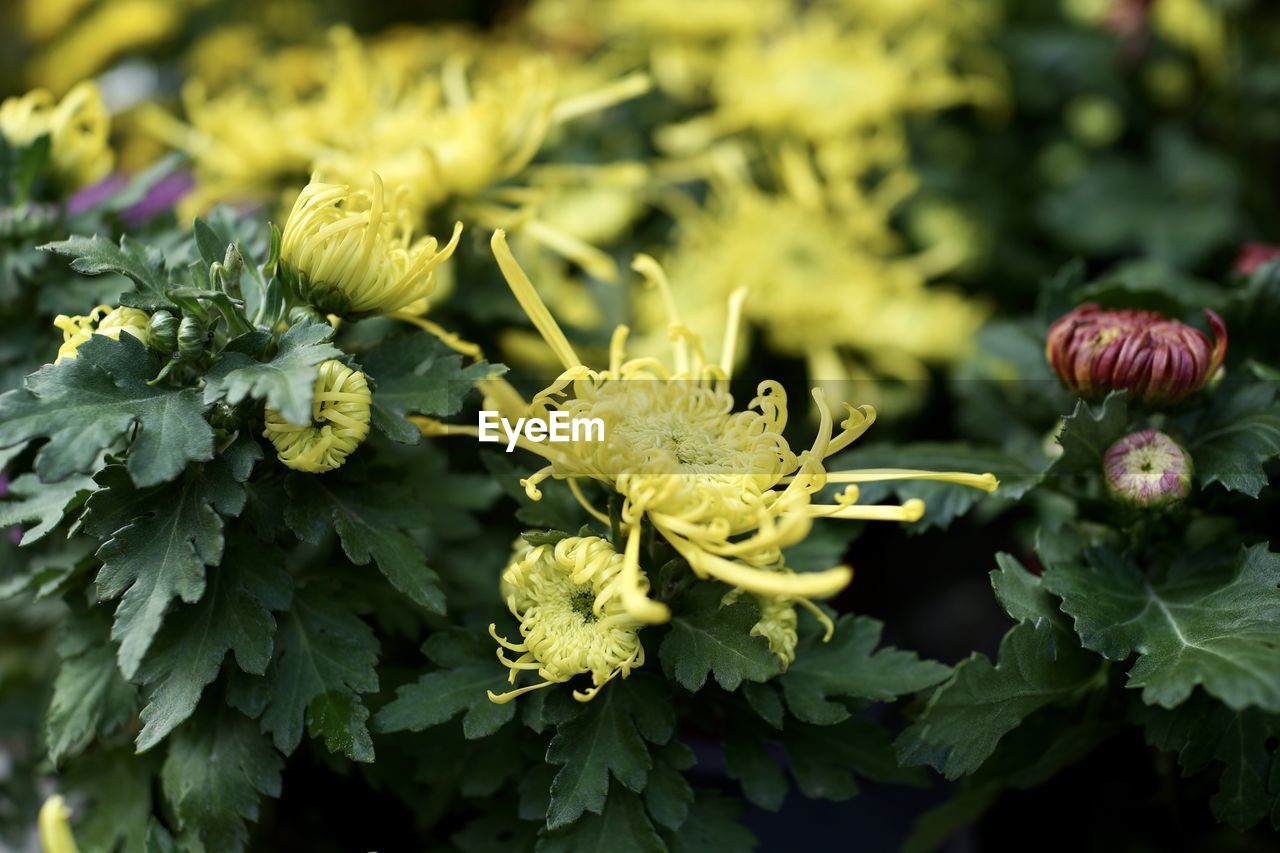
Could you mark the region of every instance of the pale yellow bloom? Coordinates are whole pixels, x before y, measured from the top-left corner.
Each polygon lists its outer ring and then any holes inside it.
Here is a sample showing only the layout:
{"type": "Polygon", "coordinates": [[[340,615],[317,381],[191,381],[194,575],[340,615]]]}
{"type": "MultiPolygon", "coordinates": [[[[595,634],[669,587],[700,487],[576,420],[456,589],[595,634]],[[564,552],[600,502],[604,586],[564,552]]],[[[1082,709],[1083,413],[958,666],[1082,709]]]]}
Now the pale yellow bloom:
{"type": "Polygon", "coordinates": [[[148,331],[150,316],[142,310],[128,307],[112,307],[100,304],[87,316],[57,315],[52,324],[63,333],[63,342],[59,349],[56,361],[61,362],[77,358],[77,349],[95,334],[103,335],[117,341],[123,331],[147,345],[149,335],[148,331]]]}
{"type": "Polygon", "coordinates": [[[445,207],[451,216],[491,227],[503,226],[528,232],[553,250],[584,264],[601,264],[604,254],[538,218],[543,189],[526,185],[536,170],[530,165],[557,127],[643,93],[650,83],[644,74],[585,73],[581,62],[563,65],[524,44],[474,39],[452,29],[436,34],[409,29],[366,43],[345,27],[331,30],[327,51],[306,51],[298,55],[304,87],[269,69],[212,94],[197,80],[183,92],[188,125],[153,110],[148,118],[151,132],[193,155],[198,187],[183,209],[190,214],[219,201],[269,201],[310,173],[321,181],[373,192],[370,174],[377,171],[414,222],[445,207]]]}
{"type": "Polygon", "coordinates": [[[26,145],[47,134],[50,138],[50,160],[54,177],[67,190],[74,190],[93,183],[105,177],[112,167],[113,154],[108,144],[110,118],[103,104],[98,87],[93,82],[82,82],[58,102],[46,90],[35,90],[20,97],[9,98],[0,104],[0,132],[12,145],[26,145]]]}
{"type": "MultiPolygon", "coordinates": [[[[580,701],[590,701],[610,679],[624,677],[644,663],[644,649],[638,636],[643,623],[631,616],[615,594],[623,579],[625,558],[599,537],[568,537],[552,545],[518,547],[511,563],[502,576],[502,589],[510,612],[520,620],[521,643],[513,643],[499,636],[494,625],[490,625],[490,633],[500,645],[499,657],[510,671],[509,682],[514,685],[520,671],[534,671],[544,681],[499,694],[489,693],[490,700],[502,704],[525,693],[568,680],[580,674],[591,674],[593,688],[573,694],[580,701]],[[503,655],[503,649],[520,654],[514,661],[503,655]]],[[[640,578],[641,588],[647,588],[647,580],[640,578]]]]}
{"type": "MultiPolygon", "coordinates": [[[[552,411],[566,412],[570,418],[599,418],[604,424],[604,442],[582,438],[554,444],[520,441],[520,446],[544,457],[548,465],[523,481],[530,498],[541,499],[538,483],[550,477],[568,480],[576,496],[596,518],[608,522],[607,516],[588,502],[578,481],[593,480],[622,498],[621,519],[626,529],[625,559],[618,586],[621,603],[634,618],[657,623],[670,617],[666,605],[647,598],[638,561],[642,524],[648,522],[686,561],[699,578],[713,578],[754,593],[799,599],[834,594],[849,582],[852,570],[842,565],[823,572],[792,574],[778,571],[783,551],[806,538],[814,517],[910,521],[920,519],[925,507],[917,499],[900,506],[858,506],[856,483],[882,479],[919,478],[944,480],[991,490],[997,484],[991,475],[880,470],[827,473],[822,460],[847,446],[874,423],[874,409],[845,406],[845,419],[837,426],[821,390],[813,391],[821,419],[812,447],[796,454],[783,436],[787,420],[786,394],[778,382],[762,382],[747,409],[737,412],[728,387],[741,294],[733,298],[726,344],[717,364],[706,359],[697,336],[682,323],[661,270],[653,260],[642,255],[634,265],[664,294],[669,308],[674,368],[652,358],[626,359],[626,326],[615,331],[607,369],[597,371],[583,364],[509,250],[500,230],[492,240],[493,251],[514,294],[563,367],[562,376],[527,403],[501,381],[487,383],[486,407],[547,422],[552,411]],[[851,484],[829,505],[815,500],[828,483],[851,484]]],[[[474,434],[476,430],[416,419],[424,432],[474,434]]]]}
{"type": "Polygon", "coordinates": [[[43,853],[78,853],[78,848],[69,825],[70,811],[61,795],[54,795],[46,800],[40,810],[38,817],[38,834],[43,853]]]}
{"type": "Polygon", "coordinates": [[[380,176],[373,174],[373,191],[353,190],[348,186],[312,181],[299,195],[282,232],[281,261],[295,278],[301,295],[322,312],[344,316],[391,313],[431,295],[434,270],[451,256],[459,241],[462,225],[457,222],[450,242],[442,248],[433,236],[412,241],[412,220],[403,207],[401,194],[396,193],[388,203],[380,176]]]}
{"type": "MultiPolygon", "coordinates": [[[[722,325],[728,298],[738,288],[748,289],[743,315],[775,351],[807,361],[811,380],[837,382],[891,376],[917,387],[929,376],[925,365],[950,363],[967,356],[987,313],[984,306],[951,289],[930,284],[928,279],[974,258],[976,235],[934,216],[917,231],[925,240],[925,251],[908,255],[889,225],[891,214],[915,182],[904,172],[883,182],[876,192],[864,192],[856,180],[825,179],[797,152],[782,172],[783,192],[764,192],[749,178],[729,171],[714,178],[712,193],[704,206],[677,210],[677,240],[665,259],[679,310],[702,328],[722,325]]],[[[637,309],[651,323],[668,312],[656,293],[639,295],[637,309]]],[[[711,336],[706,343],[713,350],[723,343],[711,336]]],[[[657,350],[663,342],[652,341],[649,348],[657,350]]]]}
{"type": "Polygon", "coordinates": [[[1183,48],[1196,57],[1205,71],[1212,74],[1221,70],[1224,61],[1228,42],[1223,10],[1218,5],[1199,0],[1155,0],[1151,13],[1152,27],[1157,33],[1169,41],[1183,48]]]}
{"type": "MultiPolygon", "coordinates": [[[[58,39],[47,46],[29,63],[28,72],[33,81],[56,92],[66,91],[78,82],[92,76],[120,55],[161,42],[175,33],[180,26],[184,15],[183,4],[174,0],[110,0],[94,7],[58,39]]],[[[41,4],[47,0],[33,0],[41,4]]]]}
{"type": "Polygon", "coordinates": [[[367,437],[370,422],[371,392],[364,374],[349,367],[336,359],[321,363],[314,387],[311,422],[307,424],[291,424],[278,412],[270,408],[265,409],[265,436],[276,448],[279,460],[289,468],[308,473],[322,473],[339,468],[367,437]]]}

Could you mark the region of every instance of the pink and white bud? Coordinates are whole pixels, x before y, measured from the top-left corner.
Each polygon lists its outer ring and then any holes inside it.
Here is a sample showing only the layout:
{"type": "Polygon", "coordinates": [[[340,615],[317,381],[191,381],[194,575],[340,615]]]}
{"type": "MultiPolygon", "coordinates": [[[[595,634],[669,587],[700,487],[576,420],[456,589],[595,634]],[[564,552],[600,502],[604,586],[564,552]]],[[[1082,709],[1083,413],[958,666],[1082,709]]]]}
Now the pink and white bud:
{"type": "Polygon", "coordinates": [[[1190,491],[1192,475],[1192,462],[1188,453],[1166,434],[1152,429],[1146,429],[1128,435],[1113,444],[1105,453],[1103,463],[1107,492],[1115,501],[1142,509],[1162,509],[1172,507],[1185,499],[1190,491]]]}

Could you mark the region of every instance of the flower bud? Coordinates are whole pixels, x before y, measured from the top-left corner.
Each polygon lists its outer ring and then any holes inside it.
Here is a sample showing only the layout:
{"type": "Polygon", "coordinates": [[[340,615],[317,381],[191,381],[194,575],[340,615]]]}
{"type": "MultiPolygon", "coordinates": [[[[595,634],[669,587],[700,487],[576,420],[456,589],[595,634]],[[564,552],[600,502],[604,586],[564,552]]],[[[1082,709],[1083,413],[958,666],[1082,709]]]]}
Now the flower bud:
{"type": "Polygon", "coordinates": [[[276,447],[279,461],[290,468],[309,473],[323,473],[341,467],[348,456],[358,448],[368,434],[371,415],[371,393],[365,375],[336,360],[321,363],[314,387],[311,422],[307,424],[291,424],[280,412],[266,408],[264,436],[276,447]]]}
{"type": "Polygon", "coordinates": [[[1187,452],[1166,434],[1149,428],[1126,436],[1113,444],[1105,453],[1103,463],[1107,493],[1118,502],[1142,509],[1166,509],[1179,503],[1189,495],[1192,473],[1192,462],[1187,452]]]}
{"type": "Polygon", "coordinates": [[[184,316],[179,324],[177,336],[178,349],[180,357],[185,360],[193,360],[199,358],[204,352],[207,339],[207,330],[203,322],[199,318],[192,316],[184,316]]]}
{"type": "Polygon", "coordinates": [[[403,192],[394,193],[388,207],[381,178],[373,174],[373,191],[353,191],[350,186],[312,182],[301,191],[282,232],[281,260],[303,298],[323,313],[344,316],[391,313],[430,294],[434,285],[433,270],[450,257],[460,239],[461,223],[456,226],[450,243],[439,250],[435,237],[424,237],[410,244],[411,227],[409,212],[403,205],[403,192]]]}
{"type": "Polygon", "coordinates": [[[1280,258],[1280,246],[1257,242],[1246,242],[1241,246],[1234,263],[1234,271],[1245,276],[1252,276],[1263,266],[1275,260],[1280,258]]]}
{"type": "Polygon", "coordinates": [[[166,354],[172,354],[177,347],[180,320],[168,311],[160,310],[152,314],[148,327],[148,345],[153,349],[166,354]]]}
{"type": "Polygon", "coordinates": [[[1117,388],[1144,402],[1171,404],[1181,401],[1199,389],[1217,372],[1227,352],[1227,328],[1215,311],[1204,310],[1214,334],[1213,340],[1198,330],[1153,311],[1137,310],[1107,310],[1091,303],[1076,308],[1053,323],[1046,341],[1046,356],[1056,375],[1079,396],[1091,399],[1117,388]]]}

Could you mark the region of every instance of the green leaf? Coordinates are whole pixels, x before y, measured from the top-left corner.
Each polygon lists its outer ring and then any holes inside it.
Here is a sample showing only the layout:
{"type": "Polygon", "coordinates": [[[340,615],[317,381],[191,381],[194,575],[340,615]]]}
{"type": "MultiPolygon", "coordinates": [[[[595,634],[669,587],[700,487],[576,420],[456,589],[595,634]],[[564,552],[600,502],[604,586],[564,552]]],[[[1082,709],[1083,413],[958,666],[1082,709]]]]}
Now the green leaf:
{"type": "Polygon", "coordinates": [[[354,760],[369,763],[373,762],[375,754],[371,736],[367,726],[369,711],[353,693],[342,691],[331,691],[316,696],[307,708],[307,729],[313,737],[322,739],[330,752],[343,754],[354,760]]]}
{"type": "Polygon", "coordinates": [[[1218,394],[1206,408],[1206,417],[1187,428],[1192,438],[1188,448],[1191,454],[1197,480],[1204,488],[1216,482],[1228,490],[1256,498],[1267,484],[1267,478],[1263,465],[1280,453],[1280,415],[1275,386],[1271,383],[1252,383],[1230,393],[1218,394]]]}
{"type": "Polygon", "coordinates": [[[1198,684],[1236,710],[1255,705],[1275,713],[1280,710],[1280,558],[1259,545],[1243,551],[1233,566],[1210,568],[1193,561],[1172,568],[1164,580],[1152,581],[1131,561],[1113,552],[1100,549],[1088,550],[1083,561],[1056,560],[1044,573],[1045,587],[1063,598],[1063,610],[1071,615],[1083,645],[1112,660],[1124,660],[1136,653],[1139,657],[1129,673],[1128,687],[1143,688],[1143,701],[1171,708],[1185,701],[1198,684]]]}
{"type": "Polygon", "coordinates": [[[665,763],[658,763],[651,771],[644,793],[645,804],[650,814],[660,826],[670,830],[678,830],[686,819],[694,799],[694,791],[682,772],[675,767],[665,763]]]}
{"type": "Polygon", "coordinates": [[[1256,709],[1234,711],[1197,693],[1191,700],[1172,710],[1146,706],[1137,711],[1138,721],[1143,723],[1148,743],[1162,750],[1177,752],[1184,776],[1196,773],[1215,763],[1223,764],[1218,790],[1209,802],[1216,818],[1243,832],[1270,815],[1276,828],[1280,830],[1280,789],[1270,778],[1280,753],[1274,745],[1280,734],[1280,716],[1262,713],[1256,709]]]}
{"type": "Polygon", "coordinates": [[[65,513],[84,498],[86,493],[97,487],[92,478],[76,474],[58,483],[44,483],[33,474],[24,474],[9,484],[8,493],[18,500],[0,501],[0,531],[16,524],[30,524],[34,522],[34,526],[24,528],[20,545],[29,545],[42,538],[60,523],[65,513]]]}
{"type": "MultiPolygon", "coordinates": [[[[828,471],[867,468],[904,468],[937,471],[956,471],[979,474],[992,472],[1001,484],[994,496],[1015,501],[1037,484],[1042,476],[1039,469],[1027,463],[1025,457],[990,448],[981,448],[963,444],[919,443],[903,445],[879,444],[856,448],[839,455],[826,465],[828,471]]],[[[902,480],[866,483],[859,486],[859,502],[869,504],[882,502],[892,494],[903,500],[918,498],[926,503],[925,517],[906,529],[918,534],[934,527],[944,529],[989,494],[979,489],[944,482],[902,480]]]]}
{"type": "Polygon", "coordinates": [[[549,832],[540,839],[536,849],[537,853],[638,853],[664,853],[667,849],[646,813],[640,797],[626,789],[614,788],[599,815],[588,815],[570,826],[549,832]]]}
{"type": "Polygon", "coordinates": [[[138,756],[124,746],[107,749],[97,749],[73,762],[60,779],[66,792],[86,803],[73,825],[74,835],[81,850],[133,853],[145,849],[149,826],[153,821],[152,787],[159,768],[158,756],[151,754],[138,756]]]}
{"type": "Polygon", "coordinates": [[[919,718],[901,734],[897,743],[898,757],[905,766],[931,765],[950,780],[974,771],[990,756],[1004,736],[1018,726],[1030,714],[1049,705],[1070,700],[1099,685],[1099,659],[1076,646],[1075,640],[1046,622],[1035,624],[1025,622],[1015,625],[1001,641],[998,663],[994,667],[984,655],[975,653],[955,667],[951,678],[934,693],[919,718]]]}
{"type": "Polygon", "coordinates": [[[547,829],[554,830],[575,822],[586,812],[601,813],[609,790],[609,775],[637,794],[644,790],[653,763],[644,741],[664,745],[674,732],[674,716],[666,686],[658,679],[639,673],[626,679],[617,679],[600,692],[578,715],[560,724],[548,748],[546,759],[549,764],[562,765],[553,782],[547,818],[547,829]]]}
{"type": "Polygon", "coordinates": [[[261,719],[263,730],[272,734],[276,747],[288,755],[299,745],[308,708],[321,695],[335,693],[349,697],[350,701],[340,705],[331,697],[323,702],[324,717],[317,717],[312,732],[332,732],[336,726],[351,730],[352,751],[345,753],[355,761],[372,761],[372,749],[365,751],[353,747],[369,743],[364,723],[367,713],[357,694],[378,690],[376,667],[379,644],[372,631],[334,591],[311,586],[296,591],[291,609],[280,616],[274,657],[266,674],[273,693],[261,719]]]}
{"type": "Polygon", "coordinates": [[[922,772],[901,768],[896,760],[890,734],[883,727],[868,720],[850,719],[833,726],[817,726],[801,723],[789,723],[780,738],[786,753],[791,772],[805,797],[841,800],[856,796],[860,790],[857,778],[864,777],[878,782],[908,784],[922,786],[928,783],[922,772]]]}
{"type": "Polygon", "coordinates": [[[1120,729],[1116,721],[1074,721],[1074,709],[1039,712],[1001,741],[997,750],[978,771],[954,786],[954,795],[918,818],[911,834],[904,843],[903,853],[925,853],[939,848],[963,827],[974,822],[995,803],[1003,792],[1009,789],[1025,790],[1043,785],[1065,768],[1079,762],[1120,729]]]}
{"type": "Polygon", "coordinates": [[[232,652],[241,670],[261,676],[271,659],[276,622],[271,612],[286,609],[291,597],[291,579],[283,569],[284,554],[276,549],[241,541],[232,546],[221,566],[210,571],[206,590],[198,603],[176,610],[161,631],[138,671],[138,680],[148,688],[148,703],[140,715],[144,725],[136,740],[139,752],[152,748],[192,714],[206,685],[214,680],[228,651],[232,652]]]}
{"type": "Polygon", "coordinates": [[[136,711],[137,697],[135,688],[125,681],[115,663],[115,652],[109,640],[109,622],[105,613],[93,609],[76,611],[66,624],[66,633],[57,646],[61,660],[46,721],[45,739],[54,764],[79,753],[97,736],[108,734],[130,720],[136,711]]]}
{"type": "Polygon", "coordinates": [[[532,469],[518,468],[508,454],[500,452],[482,452],[480,458],[491,477],[520,507],[515,516],[527,526],[545,529],[576,530],[592,520],[578,503],[565,483],[549,479],[541,484],[542,498],[538,501],[532,501],[519,483],[520,479],[528,476],[532,469]]]}
{"type": "Polygon", "coordinates": [[[725,721],[723,729],[723,750],[726,774],[738,782],[746,799],[757,807],[770,811],[777,811],[785,800],[789,787],[786,776],[779,764],[766,748],[766,743],[770,735],[755,722],[730,714],[725,721]]]}
{"type": "Polygon", "coordinates": [[[166,304],[163,295],[168,283],[163,255],[159,250],[122,236],[118,245],[103,237],[96,235],[92,237],[73,236],[63,241],[53,242],[37,247],[41,250],[72,258],[71,269],[86,275],[99,275],[105,273],[118,273],[126,276],[135,282],[139,291],[158,300],[158,304],[166,304]]]}
{"type": "Polygon", "coordinates": [[[798,719],[821,725],[830,725],[849,718],[848,709],[833,698],[866,699],[888,701],[935,685],[947,678],[951,670],[939,663],[920,660],[914,652],[901,651],[890,647],[877,650],[884,625],[873,618],[844,615],[837,622],[835,635],[830,643],[824,643],[818,635],[807,636],[798,646],[795,660],[779,681],[789,708],[798,719]]]}
{"type": "MultiPolygon", "coordinates": [[[[195,716],[174,733],[161,773],[162,791],[172,810],[178,827],[184,834],[198,838],[206,849],[227,852],[243,850],[248,840],[246,821],[257,821],[261,796],[279,797],[283,759],[252,722],[230,708],[218,707],[195,716]]],[[[190,844],[179,844],[180,848],[189,850],[190,844]]]]}
{"type": "Polygon", "coordinates": [[[112,638],[120,642],[119,663],[127,677],[134,678],[174,598],[194,604],[205,591],[205,567],[220,564],[223,553],[223,518],[237,516],[244,506],[245,493],[232,462],[223,457],[207,465],[193,468],[179,481],[148,489],[136,489],[121,466],[106,467],[96,478],[101,487],[88,501],[85,530],[105,542],[96,553],[103,564],[96,578],[99,598],[108,600],[123,596],[116,610],[112,638]]]}
{"type": "Polygon", "coordinates": [[[39,438],[49,438],[37,456],[35,468],[42,481],[60,481],[76,473],[95,473],[104,452],[120,441],[129,441],[127,468],[137,486],[146,487],[174,479],[192,462],[205,461],[213,457],[213,432],[204,418],[199,392],[191,389],[175,390],[146,384],[160,371],[159,358],[129,334],[117,341],[97,334],[79,348],[77,359],[46,366],[27,378],[25,387],[0,395],[0,447],[10,447],[39,438]]]}
{"type": "Polygon", "coordinates": [[[754,850],[758,843],[750,831],[736,820],[743,810],[737,802],[711,791],[698,790],[688,816],[677,832],[662,832],[671,853],[738,853],[754,850]]]}
{"type": "Polygon", "coordinates": [[[294,476],[286,485],[291,500],[285,511],[285,519],[291,529],[304,541],[318,544],[327,527],[336,531],[348,558],[357,565],[367,565],[372,560],[391,584],[419,605],[435,613],[445,613],[445,603],[438,576],[426,563],[421,548],[406,531],[420,529],[430,524],[430,517],[421,510],[407,488],[387,484],[372,492],[362,484],[352,484],[309,476],[294,476]]]}
{"type": "MultiPolygon", "coordinates": [[[[261,362],[251,354],[236,349],[238,340],[232,342],[206,376],[204,403],[212,403],[222,399],[233,406],[249,398],[261,401],[278,412],[290,423],[297,425],[310,425],[315,382],[320,364],[325,361],[340,358],[343,354],[329,342],[335,331],[326,323],[301,322],[292,326],[281,336],[276,353],[269,361],[261,362]]],[[[250,333],[246,338],[255,339],[258,333],[250,333]]]]}
{"type": "Polygon", "coordinates": [[[498,376],[506,372],[505,367],[480,361],[463,368],[462,357],[425,332],[413,331],[389,337],[363,360],[366,373],[375,380],[377,390],[373,397],[373,423],[389,437],[401,443],[417,443],[421,437],[418,429],[405,419],[410,415],[443,417],[455,414],[461,409],[464,399],[478,380],[498,376]]]}
{"type": "Polygon", "coordinates": [[[672,614],[671,629],[661,643],[659,653],[665,673],[694,693],[702,688],[709,674],[713,674],[717,683],[725,690],[733,691],[744,681],[764,681],[782,671],[779,660],[771,651],[765,639],[749,634],[759,618],[759,610],[754,603],[745,599],[726,605],[721,604],[727,588],[720,583],[700,582],[677,600],[672,614]]]}
{"type": "Polygon", "coordinates": [[[468,632],[434,633],[423,649],[442,669],[424,674],[415,682],[397,688],[396,698],[381,708],[375,719],[375,730],[380,732],[417,731],[444,723],[463,711],[463,734],[468,740],[488,736],[511,720],[515,713],[515,703],[495,704],[488,699],[487,692],[501,693],[510,689],[504,670],[494,659],[492,649],[474,640],[468,632]]]}
{"type": "Polygon", "coordinates": [[[1037,625],[1044,622],[1066,630],[1071,629],[1060,607],[1060,600],[1045,588],[1041,578],[1030,573],[1016,558],[1006,553],[999,553],[995,556],[999,568],[990,573],[991,584],[997,599],[1005,611],[1013,620],[1037,625]]]}
{"type": "Polygon", "coordinates": [[[1125,394],[1121,391],[1113,391],[1096,407],[1085,401],[1078,400],[1073,413],[1065,418],[1058,442],[1063,450],[1062,455],[1051,464],[1045,476],[1051,478],[1069,474],[1093,473],[1101,475],[1104,452],[1127,432],[1128,414],[1125,394]]]}

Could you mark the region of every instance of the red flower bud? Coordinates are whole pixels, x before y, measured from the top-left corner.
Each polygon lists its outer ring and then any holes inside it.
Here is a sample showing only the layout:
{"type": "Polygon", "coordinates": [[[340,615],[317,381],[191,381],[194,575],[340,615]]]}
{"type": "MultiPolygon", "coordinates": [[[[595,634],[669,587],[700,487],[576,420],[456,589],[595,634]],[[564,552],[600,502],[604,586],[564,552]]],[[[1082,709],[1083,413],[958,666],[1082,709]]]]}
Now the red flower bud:
{"type": "Polygon", "coordinates": [[[1201,388],[1221,366],[1227,350],[1227,330],[1221,318],[1212,310],[1204,310],[1214,334],[1213,340],[1198,330],[1153,311],[1135,310],[1105,310],[1092,303],[1080,306],[1057,320],[1050,329],[1046,343],[1046,356],[1056,375],[1077,394],[1086,398],[1098,397],[1113,389],[1124,390],[1144,402],[1175,404],[1201,388]]]}
{"type": "Polygon", "coordinates": [[[1237,255],[1234,265],[1235,272],[1245,276],[1251,276],[1260,269],[1263,265],[1280,257],[1280,246],[1257,242],[1246,242],[1241,247],[1237,255]]]}

